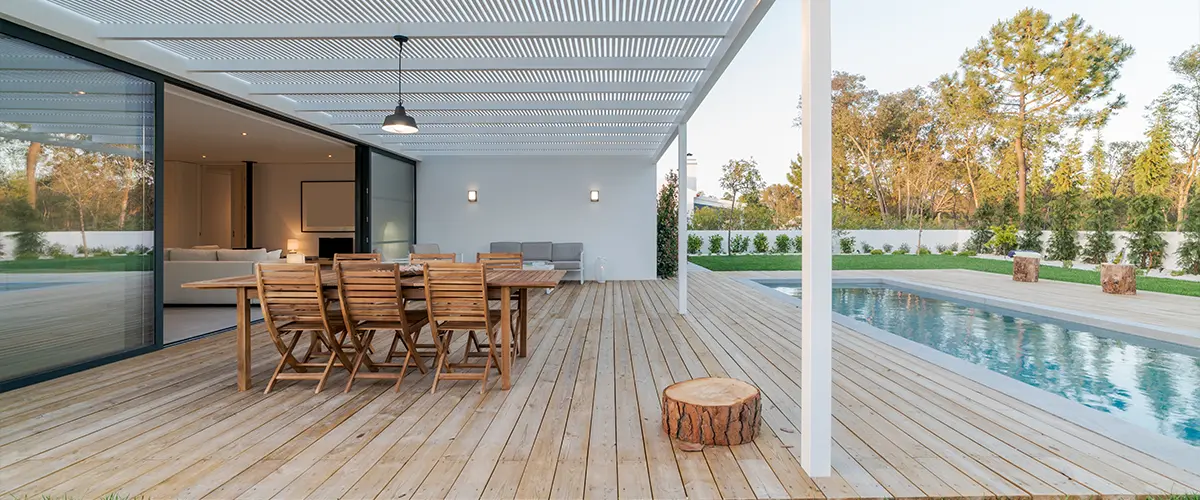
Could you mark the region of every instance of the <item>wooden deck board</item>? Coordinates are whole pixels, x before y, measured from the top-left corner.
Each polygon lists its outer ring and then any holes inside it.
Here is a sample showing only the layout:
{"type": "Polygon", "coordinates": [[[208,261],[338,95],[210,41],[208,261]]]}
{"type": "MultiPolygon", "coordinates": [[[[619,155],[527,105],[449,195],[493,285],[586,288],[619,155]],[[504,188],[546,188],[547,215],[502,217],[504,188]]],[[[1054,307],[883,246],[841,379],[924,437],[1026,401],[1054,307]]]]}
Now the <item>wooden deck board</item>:
{"type": "MultiPolygon", "coordinates": [[[[692,273],[691,315],[676,315],[674,281],[565,285],[551,295],[532,294],[530,355],[516,359],[512,391],[492,389],[480,397],[477,383],[449,382],[430,395],[430,376],[413,372],[396,393],[388,383],[360,383],[344,395],[345,374],[338,374],[324,392],[314,395],[311,382],[283,382],[273,393],[235,392],[231,332],[4,394],[0,423],[0,495],[37,496],[46,493],[88,498],[110,492],[159,498],[658,498],[1047,497],[1070,495],[1119,498],[1200,491],[1200,477],[999,392],[840,326],[834,329],[834,475],[811,479],[800,469],[800,338],[798,310],[718,273],[692,273]],[[661,388],[674,382],[702,376],[729,376],[749,380],[762,390],[764,427],[755,443],[693,452],[678,451],[660,430],[661,388]]],[[[261,384],[274,363],[264,334],[257,332],[254,379],[261,384]]]]}

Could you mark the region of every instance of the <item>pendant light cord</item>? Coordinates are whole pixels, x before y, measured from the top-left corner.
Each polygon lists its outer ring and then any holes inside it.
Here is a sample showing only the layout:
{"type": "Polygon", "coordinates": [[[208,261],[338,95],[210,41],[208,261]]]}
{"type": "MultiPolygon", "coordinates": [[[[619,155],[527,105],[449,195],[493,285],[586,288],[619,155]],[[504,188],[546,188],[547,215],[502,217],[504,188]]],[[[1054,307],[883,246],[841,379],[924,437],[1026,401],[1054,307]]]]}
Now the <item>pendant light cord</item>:
{"type": "Polygon", "coordinates": [[[404,41],[400,40],[400,45],[398,61],[398,105],[402,107],[403,106],[402,81],[402,69],[403,53],[404,41]]]}

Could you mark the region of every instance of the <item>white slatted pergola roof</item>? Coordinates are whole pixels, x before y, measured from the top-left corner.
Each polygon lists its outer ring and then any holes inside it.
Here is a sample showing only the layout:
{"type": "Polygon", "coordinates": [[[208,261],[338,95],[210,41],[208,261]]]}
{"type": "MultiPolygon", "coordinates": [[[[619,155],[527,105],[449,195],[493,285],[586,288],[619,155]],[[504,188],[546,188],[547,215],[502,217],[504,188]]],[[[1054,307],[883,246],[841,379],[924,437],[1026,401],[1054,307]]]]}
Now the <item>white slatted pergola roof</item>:
{"type": "MultiPolygon", "coordinates": [[[[1,16],[197,84],[412,157],[452,154],[609,154],[661,156],[749,35],[774,0],[17,0],[0,5],[1,16]],[[404,101],[422,129],[417,135],[399,136],[384,133],[379,126],[396,104],[397,33],[412,37],[405,48],[404,101]]],[[[24,64],[28,76],[30,60],[12,61],[0,54],[0,89],[36,88],[68,92],[69,82],[57,90],[49,76],[40,83],[11,77],[5,70],[24,64]]],[[[54,60],[39,60],[35,71],[54,72],[54,60]]],[[[118,121],[97,136],[120,138],[118,121]]],[[[97,98],[95,112],[109,112],[97,98]]]]}

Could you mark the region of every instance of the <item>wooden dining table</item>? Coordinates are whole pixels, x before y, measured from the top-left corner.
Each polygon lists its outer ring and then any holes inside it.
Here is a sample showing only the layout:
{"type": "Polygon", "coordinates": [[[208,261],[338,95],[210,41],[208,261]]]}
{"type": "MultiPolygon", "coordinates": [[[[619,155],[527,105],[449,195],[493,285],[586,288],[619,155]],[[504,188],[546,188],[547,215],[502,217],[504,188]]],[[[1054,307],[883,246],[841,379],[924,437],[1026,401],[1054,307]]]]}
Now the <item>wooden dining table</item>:
{"type": "MultiPolygon", "coordinates": [[[[501,305],[501,351],[500,356],[501,386],[505,391],[511,387],[512,346],[513,341],[511,299],[514,291],[518,293],[521,320],[518,326],[520,337],[518,356],[525,357],[525,339],[528,334],[528,289],[548,289],[556,287],[567,271],[555,270],[495,270],[487,272],[488,289],[497,291],[501,305]]],[[[237,318],[236,348],[238,389],[243,392],[251,388],[251,301],[258,296],[255,275],[244,275],[185,283],[181,286],[185,288],[214,290],[231,289],[236,292],[237,318]]],[[[421,275],[401,278],[407,298],[424,300],[424,280],[421,275]]],[[[327,298],[337,299],[337,275],[331,270],[324,270],[320,274],[327,298]]]]}

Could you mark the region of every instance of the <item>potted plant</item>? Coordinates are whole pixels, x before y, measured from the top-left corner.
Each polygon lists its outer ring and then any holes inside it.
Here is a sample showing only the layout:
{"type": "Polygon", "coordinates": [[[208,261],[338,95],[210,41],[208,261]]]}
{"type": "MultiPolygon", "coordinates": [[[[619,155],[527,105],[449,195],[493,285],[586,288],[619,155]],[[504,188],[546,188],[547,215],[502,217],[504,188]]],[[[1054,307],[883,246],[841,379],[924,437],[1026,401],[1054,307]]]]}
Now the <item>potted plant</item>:
{"type": "Polygon", "coordinates": [[[1135,267],[1131,264],[1121,262],[1124,260],[1125,252],[1123,248],[1116,256],[1111,263],[1106,262],[1101,264],[1101,283],[1103,291],[1110,294],[1120,294],[1131,295],[1136,294],[1136,276],[1135,267]]]}

